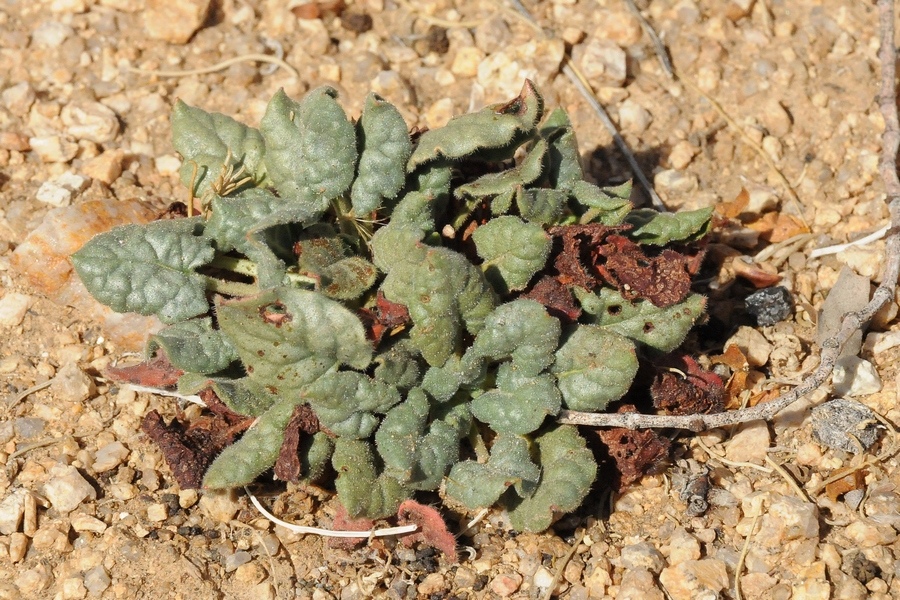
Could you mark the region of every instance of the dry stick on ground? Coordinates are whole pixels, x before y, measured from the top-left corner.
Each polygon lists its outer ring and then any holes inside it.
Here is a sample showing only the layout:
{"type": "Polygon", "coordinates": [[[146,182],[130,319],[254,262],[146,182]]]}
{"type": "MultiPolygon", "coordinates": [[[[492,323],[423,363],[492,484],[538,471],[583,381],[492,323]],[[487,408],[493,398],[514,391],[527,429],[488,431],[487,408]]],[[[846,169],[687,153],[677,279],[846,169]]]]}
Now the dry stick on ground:
{"type": "Polygon", "coordinates": [[[678,416],[646,415],[635,413],[608,414],[562,411],[558,419],[560,423],[601,427],[622,427],[630,429],[671,428],[699,431],[758,420],[770,420],[779,412],[823,384],[832,373],[841,349],[848,339],[859,330],[888,302],[894,298],[900,267],[900,180],[897,173],[897,158],[900,147],[900,127],[896,99],[896,64],[897,53],[894,43],[894,13],[893,0],[878,0],[881,40],[879,55],[882,76],[879,104],[885,122],[879,171],[884,183],[890,216],[890,229],[886,238],[886,246],[881,284],[877,287],[870,302],[861,310],[843,315],[839,331],[822,343],[819,367],[795,388],[772,401],[748,408],[718,414],[678,416]]]}

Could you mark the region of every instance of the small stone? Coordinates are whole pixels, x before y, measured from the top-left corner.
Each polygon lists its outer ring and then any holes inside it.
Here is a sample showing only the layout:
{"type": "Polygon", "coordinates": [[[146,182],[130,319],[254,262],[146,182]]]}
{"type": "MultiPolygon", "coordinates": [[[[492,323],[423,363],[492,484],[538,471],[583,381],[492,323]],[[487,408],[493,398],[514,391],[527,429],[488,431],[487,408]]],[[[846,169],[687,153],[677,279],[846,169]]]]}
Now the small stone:
{"type": "Polygon", "coordinates": [[[36,194],[36,199],[40,201],[55,207],[61,207],[70,205],[75,196],[89,187],[90,183],[90,179],[81,175],[76,175],[74,172],[70,171],[50,181],[45,181],[38,190],[36,194]]]}
{"type": "Polygon", "coordinates": [[[602,24],[604,38],[611,40],[620,46],[625,47],[637,44],[641,40],[643,33],[640,21],[633,15],[630,12],[620,10],[616,11],[602,11],[599,16],[602,24]]]}
{"type": "Polygon", "coordinates": [[[832,381],[833,391],[836,395],[853,397],[866,396],[879,392],[883,388],[883,383],[874,365],[870,362],[855,356],[846,356],[838,360],[832,375],[832,381]]]}
{"type": "Polygon", "coordinates": [[[476,47],[486,55],[501,51],[510,44],[511,32],[509,26],[500,12],[493,17],[483,20],[476,28],[474,34],[474,39],[476,47]]]}
{"type": "Polygon", "coordinates": [[[666,561],[660,552],[651,544],[645,542],[624,546],[621,550],[621,558],[622,566],[629,570],[634,569],[644,569],[656,575],[658,575],[666,565],[666,561]]]}
{"type": "Polygon", "coordinates": [[[249,552],[241,550],[230,555],[225,559],[224,564],[225,569],[227,573],[233,572],[236,570],[242,565],[249,563],[252,558],[249,552]]]}
{"type": "Polygon", "coordinates": [[[747,188],[749,195],[748,203],[745,211],[754,214],[759,214],[776,209],[779,204],[779,198],[777,190],[771,187],[762,185],[752,185],[747,188]]]}
{"type": "Polygon", "coordinates": [[[23,533],[15,532],[9,535],[9,547],[8,552],[10,561],[14,564],[21,561],[24,557],[27,550],[28,538],[23,533]]]}
{"type": "Polygon", "coordinates": [[[107,525],[101,520],[95,517],[85,514],[76,514],[71,520],[71,525],[74,530],[78,532],[83,532],[102,533],[107,529],[107,525]]]}
{"type": "Polygon", "coordinates": [[[56,522],[46,524],[36,531],[32,537],[32,544],[34,549],[39,550],[54,550],[60,552],[68,552],[72,549],[68,539],[68,527],[65,527],[66,531],[63,530],[64,526],[60,523],[56,522]]]}
{"type": "Polygon", "coordinates": [[[266,581],[257,584],[249,589],[248,597],[260,600],[276,600],[276,591],[273,585],[266,581]]]}
{"type": "Polygon", "coordinates": [[[777,579],[766,573],[756,572],[758,573],[748,573],[741,576],[741,589],[745,597],[750,598],[761,598],[766,597],[764,594],[778,583],[777,579]]]}
{"type": "Polygon", "coordinates": [[[70,577],[62,581],[61,590],[62,598],[65,600],[79,600],[85,598],[87,594],[87,590],[81,577],[70,577]]]}
{"type": "Polygon", "coordinates": [[[10,131],[0,132],[0,149],[10,150],[20,152],[28,152],[31,148],[27,136],[21,133],[10,131]]]}
{"type": "Polygon", "coordinates": [[[645,132],[653,120],[651,113],[642,106],[630,98],[623,101],[618,108],[619,123],[624,131],[637,135],[645,132]]]}
{"type": "Polygon", "coordinates": [[[502,598],[509,597],[518,590],[521,585],[523,580],[522,576],[517,573],[511,574],[501,574],[496,576],[490,583],[490,590],[502,598]]]}
{"type": "Polygon", "coordinates": [[[879,433],[878,423],[872,410],[858,401],[842,398],[838,398],[817,406],[811,411],[810,420],[813,437],[824,446],[856,454],[866,450],[877,441],[879,433]]]}
{"type": "Polygon", "coordinates": [[[694,191],[698,188],[699,182],[696,175],[679,171],[675,169],[667,169],[659,172],[654,175],[654,187],[660,192],[668,194],[672,194],[683,195],[694,191]]]}
{"type": "Polygon", "coordinates": [[[669,540],[669,564],[673,566],[685,562],[699,559],[701,554],[701,550],[699,542],[696,537],[687,532],[684,527],[678,527],[672,533],[669,540]]]}
{"type": "Polygon", "coordinates": [[[891,525],[878,523],[868,520],[859,520],[853,522],[844,529],[844,535],[852,541],[853,545],[860,548],[872,548],[880,546],[888,546],[894,543],[897,539],[897,533],[891,525]]]}
{"type": "Polygon", "coordinates": [[[42,433],[46,426],[46,420],[38,417],[21,417],[14,420],[14,429],[16,436],[22,439],[28,439],[33,438],[42,433]]]}
{"type": "Polygon", "coordinates": [[[426,576],[416,588],[420,598],[421,597],[427,597],[440,592],[445,589],[445,584],[443,576],[441,573],[431,573],[426,576]]]}
{"type": "Polygon", "coordinates": [[[548,589],[554,583],[554,574],[544,566],[540,566],[534,574],[533,581],[534,586],[542,590],[548,589]]]}
{"type": "Polygon", "coordinates": [[[98,565],[84,572],[84,584],[88,591],[92,596],[99,597],[111,584],[111,580],[109,575],[103,565],[98,565]]]}
{"type": "Polygon", "coordinates": [[[431,105],[426,111],[424,116],[426,126],[430,129],[436,129],[445,125],[454,115],[453,101],[449,98],[442,98],[431,105]]]}
{"type": "MultiPolygon", "coordinates": [[[[749,522],[759,509],[762,514],[758,531],[754,538],[765,548],[778,548],[791,541],[817,538],[819,534],[818,510],[815,504],[806,502],[794,497],[769,492],[760,494],[751,494],[742,499],[742,508],[745,519],[749,522]],[[760,509],[757,505],[766,496],[770,497],[768,507],[760,509]]],[[[738,532],[744,535],[741,527],[738,532]]]]}
{"type": "Polygon", "coordinates": [[[77,403],[83,402],[96,395],[96,386],[92,378],[90,377],[75,363],[70,362],[64,365],[57,373],[51,386],[51,390],[56,397],[62,401],[66,402],[77,403]]]}
{"type": "Polygon", "coordinates": [[[661,582],[673,600],[692,600],[700,598],[718,598],[720,592],[728,588],[729,582],[726,566],[723,561],[716,559],[705,559],[701,560],[690,560],[665,569],[661,573],[659,577],[661,582]]]}
{"type": "Polygon", "coordinates": [[[24,514],[26,498],[30,495],[29,491],[20,488],[7,495],[0,503],[0,534],[8,535],[18,531],[24,514]]]}
{"type": "Polygon", "coordinates": [[[74,466],[57,464],[50,469],[49,480],[43,485],[43,492],[54,509],[63,514],[70,512],[79,506],[83,501],[96,499],[96,491],[91,485],[79,472],[74,466]]]}
{"type": "Polygon", "coordinates": [[[77,155],[78,149],[78,145],[67,137],[63,137],[56,135],[42,136],[29,138],[29,144],[31,148],[40,158],[43,163],[65,163],[70,161],[77,155]]]}
{"type": "Polygon", "coordinates": [[[196,504],[199,498],[198,490],[192,489],[178,491],[178,498],[179,506],[183,509],[189,508],[196,504]]]}
{"type": "Polygon", "coordinates": [[[262,567],[255,563],[251,562],[247,562],[240,565],[235,569],[235,581],[245,585],[255,585],[263,581],[266,576],[266,572],[262,567]]]}
{"type": "Polygon", "coordinates": [[[95,455],[95,459],[91,467],[95,473],[102,473],[108,471],[117,467],[126,460],[130,452],[128,448],[120,442],[116,441],[105,445],[98,450],[95,455]]]}
{"type": "Polygon", "coordinates": [[[44,563],[40,563],[33,568],[21,572],[15,577],[14,582],[24,598],[37,598],[40,593],[48,588],[53,580],[49,565],[44,563]]]}
{"type": "Polygon", "coordinates": [[[793,311],[793,301],[790,291],[781,285],[757,291],[745,298],[745,306],[748,313],[756,318],[758,325],[763,326],[773,325],[789,317],[793,311]]]}
{"type": "Polygon", "coordinates": [[[657,586],[653,574],[646,570],[642,569],[633,569],[625,572],[620,584],[618,593],[616,595],[616,600],[665,600],[663,593],[657,586]]]}
{"type": "Polygon", "coordinates": [[[693,158],[697,155],[700,149],[686,140],[681,140],[673,147],[669,155],[669,163],[675,170],[682,170],[688,166],[693,158]]]}
{"type": "Polygon", "coordinates": [[[42,22],[32,33],[31,39],[34,44],[50,48],[55,48],[61,46],[68,38],[72,37],[75,33],[74,29],[70,26],[56,20],[42,22]]]}
{"type": "Polygon", "coordinates": [[[0,95],[0,99],[7,110],[15,116],[24,116],[28,114],[36,99],[36,93],[32,86],[27,82],[21,82],[5,89],[0,95]]]}
{"type": "Polygon", "coordinates": [[[768,361],[773,348],[772,344],[757,330],[751,327],[745,326],[741,326],[738,330],[725,344],[725,348],[733,345],[737,346],[746,358],[749,366],[754,367],[760,367],[765,365],[768,361]]]}
{"type": "Polygon", "coordinates": [[[768,131],[769,135],[779,138],[783,137],[789,133],[792,123],[791,118],[787,111],[778,101],[772,100],[765,105],[759,120],[762,126],[768,131]]]}
{"type": "Polygon", "coordinates": [[[413,104],[414,94],[409,84],[400,73],[394,70],[383,70],[370,82],[371,90],[396,104],[402,106],[413,104]]]}
{"type": "Polygon", "coordinates": [[[188,42],[197,30],[201,28],[205,21],[209,12],[211,0],[182,0],[178,2],[171,2],[167,0],[148,0],[143,13],[144,27],[149,37],[169,42],[175,44],[184,44],[188,42]]]}
{"type": "Polygon", "coordinates": [[[620,87],[624,84],[627,73],[627,60],[626,53],[613,41],[604,39],[592,38],[591,40],[576,47],[574,54],[584,76],[595,85],[620,87]]]}
{"type": "Polygon", "coordinates": [[[463,566],[458,567],[454,576],[453,585],[456,589],[470,588],[475,585],[477,575],[473,570],[463,566]]]}
{"type": "Polygon", "coordinates": [[[157,172],[165,176],[172,176],[178,174],[182,164],[181,160],[177,156],[171,155],[165,155],[155,158],[154,162],[157,172]]]}
{"type": "Polygon", "coordinates": [[[147,517],[151,522],[155,522],[157,523],[165,521],[168,517],[168,508],[165,504],[159,503],[155,503],[147,506],[147,517]]]}
{"type": "Polygon", "coordinates": [[[20,324],[34,300],[31,296],[24,294],[13,292],[9,292],[0,299],[0,327],[13,327],[20,324]]]}
{"type": "Polygon", "coordinates": [[[767,450],[771,443],[771,438],[768,425],[765,421],[754,421],[743,425],[731,438],[726,447],[726,456],[729,460],[748,463],[763,464],[767,455],[767,450]]]}
{"type": "Polygon", "coordinates": [[[832,597],[830,584],[826,575],[825,562],[817,561],[801,570],[792,583],[792,591],[791,600],[828,600],[832,597]]]}
{"type": "Polygon", "coordinates": [[[479,49],[473,46],[467,46],[459,49],[456,53],[450,67],[451,74],[461,77],[475,77],[478,71],[478,67],[481,61],[485,58],[485,54],[479,49]]]}
{"type": "Polygon", "coordinates": [[[211,518],[216,522],[227,523],[236,515],[240,507],[236,500],[233,490],[226,490],[224,491],[210,491],[206,493],[200,498],[199,505],[202,510],[211,518]]]}
{"type": "Polygon", "coordinates": [[[60,117],[69,135],[78,140],[88,140],[100,144],[104,144],[114,140],[120,129],[119,119],[115,113],[108,107],[98,102],[75,102],[67,104],[62,110],[60,117]]]}
{"type": "Polygon", "coordinates": [[[82,171],[86,175],[92,179],[97,180],[109,186],[119,178],[123,170],[123,165],[125,154],[122,150],[116,149],[114,150],[108,150],[95,157],[89,161],[83,166],[82,171]]]}

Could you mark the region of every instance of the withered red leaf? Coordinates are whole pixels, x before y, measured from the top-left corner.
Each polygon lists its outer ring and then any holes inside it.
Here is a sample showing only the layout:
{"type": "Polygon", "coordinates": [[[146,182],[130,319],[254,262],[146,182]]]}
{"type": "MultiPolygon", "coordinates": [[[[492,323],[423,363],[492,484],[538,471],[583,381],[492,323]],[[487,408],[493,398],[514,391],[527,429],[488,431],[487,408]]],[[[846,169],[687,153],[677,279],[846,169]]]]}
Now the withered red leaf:
{"type": "Polygon", "coordinates": [[[296,483],[299,479],[302,470],[299,454],[299,443],[303,434],[312,435],[320,430],[318,418],[308,404],[295,407],[290,420],[285,430],[284,440],[281,446],[274,470],[275,477],[280,480],[296,483]]]}
{"type": "Polygon", "coordinates": [[[575,303],[570,289],[553,276],[545,275],[526,293],[522,297],[534,300],[545,306],[549,314],[564,321],[573,322],[581,316],[581,310],[575,303]]]}
{"type": "Polygon", "coordinates": [[[164,388],[174,387],[184,372],[171,364],[163,350],[159,349],[155,358],[136,365],[125,367],[108,367],[103,374],[116,382],[133,384],[147,387],[164,388]]]}
{"type": "MultiPolygon", "coordinates": [[[[619,490],[638,481],[644,474],[667,459],[669,455],[671,444],[670,440],[651,429],[641,430],[634,430],[623,428],[613,428],[605,430],[595,430],[612,460],[614,471],[612,482],[615,489],[619,490]]],[[[634,407],[623,407],[619,412],[633,411],[634,407]]]]}
{"type": "MultiPolygon", "coordinates": [[[[346,509],[342,504],[338,504],[337,509],[332,524],[332,529],[338,531],[368,531],[374,528],[374,521],[366,518],[351,518],[346,509]]],[[[360,545],[368,539],[368,537],[361,537],[341,538],[331,537],[328,541],[329,547],[349,550],[355,548],[360,545]]]]}
{"type": "Polygon", "coordinates": [[[419,526],[415,533],[402,537],[401,542],[409,548],[413,543],[420,541],[443,552],[451,563],[457,562],[456,541],[454,535],[450,533],[444,520],[440,514],[435,508],[418,503],[413,500],[405,500],[398,509],[398,516],[400,524],[413,523],[419,526]]]}
{"type": "Polygon", "coordinates": [[[627,229],[631,226],[608,226],[598,223],[591,223],[582,225],[570,225],[554,227],[549,230],[550,235],[554,237],[554,255],[552,263],[558,274],[559,281],[565,285],[575,285],[592,290],[599,282],[598,266],[602,266],[603,258],[598,252],[606,237],[611,233],[627,229]]]}
{"type": "Polygon", "coordinates": [[[673,415],[710,414],[724,411],[725,388],[721,378],[713,372],[703,369],[692,357],[685,355],[671,355],[662,361],[657,374],[651,386],[650,391],[654,406],[673,415]]]}

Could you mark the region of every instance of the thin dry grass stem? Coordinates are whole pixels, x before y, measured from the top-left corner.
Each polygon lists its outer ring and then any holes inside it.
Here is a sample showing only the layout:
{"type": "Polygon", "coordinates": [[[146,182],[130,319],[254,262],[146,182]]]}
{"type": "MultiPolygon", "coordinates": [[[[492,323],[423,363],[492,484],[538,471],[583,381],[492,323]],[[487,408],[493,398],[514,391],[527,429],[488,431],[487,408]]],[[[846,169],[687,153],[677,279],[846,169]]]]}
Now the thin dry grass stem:
{"type": "Polygon", "coordinates": [[[815,258],[838,253],[852,247],[866,245],[876,241],[885,237],[890,228],[890,225],[885,225],[872,233],[856,240],[849,242],[815,249],[809,254],[809,258],[815,258]]]}
{"type": "Polygon", "coordinates": [[[272,64],[287,71],[296,79],[300,78],[299,72],[293,67],[282,59],[271,55],[256,53],[249,53],[222,61],[206,67],[184,70],[144,69],[133,67],[128,67],[129,72],[151,76],[173,78],[184,77],[205,74],[221,71],[235,64],[243,62],[262,62],[272,64]]]}
{"type": "Polygon", "coordinates": [[[580,534],[574,542],[569,550],[557,566],[555,574],[548,587],[542,596],[542,600],[548,600],[552,597],[557,586],[561,580],[566,567],[573,557],[578,547],[582,542],[586,534],[586,529],[582,529],[580,534]]]}
{"type": "Polygon", "coordinates": [[[813,501],[807,493],[787,470],[780,464],[776,462],[767,455],[765,460],[788,484],[804,502],[814,503],[813,501]]]}
{"type": "Polygon", "coordinates": [[[744,568],[750,545],[753,536],[755,532],[758,521],[761,515],[761,511],[757,511],[754,515],[750,530],[746,538],[737,564],[735,568],[735,596],[736,600],[743,600],[740,582],[740,578],[744,568]]]}
{"type": "Polygon", "coordinates": [[[8,413],[16,406],[31,394],[42,390],[48,387],[53,383],[55,379],[50,379],[46,381],[35,385],[20,392],[14,396],[7,402],[6,411],[8,413]]]}
{"type": "Polygon", "coordinates": [[[485,17],[481,18],[462,21],[453,21],[448,19],[444,19],[426,14],[419,8],[406,0],[396,0],[398,5],[402,7],[408,12],[412,14],[418,19],[430,25],[434,25],[448,29],[456,27],[469,28],[473,28],[477,27],[487,20],[494,16],[496,12],[491,13],[485,17]]]}
{"type": "MultiPolygon", "coordinates": [[[[652,184],[643,172],[635,157],[620,134],[606,111],[596,98],[589,83],[585,77],[571,61],[568,56],[564,55],[561,70],[585,99],[613,138],[614,142],[619,150],[624,156],[633,174],[648,194],[654,208],[664,212],[668,210],[654,189],[652,184]]],[[[544,33],[539,27],[528,9],[518,0],[509,0],[514,8],[524,18],[535,26],[538,32],[544,33]]]]}
{"type": "Polygon", "coordinates": [[[711,459],[728,466],[740,468],[751,468],[767,474],[771,474],[772,470],[763,466],[748,462],[742,461],[732,461],[719,454],[714,451],[698,437],[695,441],[699,447],[705,451],[709,455],[711,459]]]}

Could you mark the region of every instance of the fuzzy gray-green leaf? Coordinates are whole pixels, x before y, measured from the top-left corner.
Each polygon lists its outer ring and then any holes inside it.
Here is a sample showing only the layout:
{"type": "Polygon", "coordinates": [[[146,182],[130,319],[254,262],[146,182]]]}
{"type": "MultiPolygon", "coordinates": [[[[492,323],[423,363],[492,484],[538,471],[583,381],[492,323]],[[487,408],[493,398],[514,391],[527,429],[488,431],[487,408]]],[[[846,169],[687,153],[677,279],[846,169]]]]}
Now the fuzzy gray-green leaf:
{"type": "Polygon", "coordinates": [[[630,197],[632,186],[630,181],[618,186],[601,188],[591,183],[584,181],[578,181],[571,185],[571,192],[576,202],[588,209],[581,217],[581,223],[596,222],[611,226],[621,224],[631,209],[630,197]]]}
{"type": "Polygon", "coordinates": [[[549,116],[541,127],[540,132],[542,136],[549,144],[547,177],[552,188],[557,189],[571,189],[573,185],[583,180],[583,171],[581,166],[577,140],[566,112],[560,108],[556,108],[549,116]]]}
{"type": "Polygon", "coordinates": [[[554,361],[553,354],[559,344],[560,326],[558,319],[549,315],[543,305],[531,299],[518,299],[499,306],[486,318],[484,327],[475,340],[470,351],[474,355],[496,361],[511,357],[521,375],[532,376],[538,375],[554,361]]]}
{"type": "Polygon", "coordinates": [[[156,315],[165,323],[173,323],[205,313],[210,309],[205,295],[206,280],[195,270],[213,260],[214,252],[209,239],[196,233],[202,222],[196,218],[153,222],[146,225],[123,225],[94,237],[72,256],[74,267],[88,291],[99,301],[118,312],[135,312],[145,315],[156,315]]]}
{"type": "Polygon", "coordinates": [[[350,371],[342,371],[324,374],[309,385],[301,393],[301,397],[310,404],[322,424],[335,434],[346,438],[363,439],[368,438],[375,430],[381,419],[374,414],[383,414],[400,401],[400,396],[396,388],[384,384],[361,373],[350,371]]]}
{"type": "Polygon", "coordinates": [[[212,318],[204,317],[176,323],[164,329],[150,339],[147,348],[149,354],[154,353],[157,348],[163,348],[172,365],[184,371],[208,374],[223,370],[239,357],[230,342],[222,335],[221,331],[212,329],[212,318]]]}
{"type": "Polygon", "coordinates": [[[415,387],[408,395],[405,401],[392,408],[385,416],[375,435],[376,446],[386,468],[399,475],[406,481],[411,477],[416,460],[417,443],[425,428],[430,410],[428,399],[421,389],[415,387]]]}
{"type": "Polygon", "coordinates": [[[394,198],[404,185],[406,173],[406,164],[411,152],[411,143],[406,124],[395,107],[375,94],[370,94],[367,98],[361,117],[356,126],[359,157],[358,172],[352,186],[350,196],[354,212],[360,216],[368,214],[381,206],[384,200],[394,198]]]}
{"type": "Polygon", "coordinates": [[[625,221],[634,227],[626,234],[639,243],[654,245],[664,245],[675,241],[682,242],[693,241],[703,237],[708,232],[711,225],[711,218],[714,208],[708,207],[691,211],[684,211],[676,213],[663,213],[650,209],[637,209],[628,214],[625,221]]]}
{"type": "Polygon", "coordinates": [[[378,475],[375,466],[374,456],[371,443],[363,440],[355,440],[337,437],[331,463],[338,474],[335,485],[340,501],[351,517],[383,518],[396,513],[400,503],[410,495],[410,491],[397,480],[385,474],[378,475]]]}
{"type": "Polygon", "coordinates": [[[350,189],[356,169],[357,155],[355,129],[336,100],[337,92],[331,87],[321,87],[310,92],[298,103],[287,97],[283,90],[279,90],[270,102],[260,124],[260,130],[266,142],[265,163],[268,175],[283,198],[298,199],[303,203],[334,199],[350,189]]]}
{"type": "Polygon", "coordinates": [[[528,223],[514,216],[503,216],[492,219],[476,229],[472,235],[478,254],[485,262],[481,265],[486,277],[501,294],[525,289],[534,274],[544,267],[552,245],[551,239],[541,226],[535,223],[528,223]]]}
{"type": "Polygon", "coordinates": [[[517,198],[517,203],[521,216],[527,221],[544,225],[551,225],[557,223],[563,213],[568,196],[568,191],[540,188],[538,189],[525,189],[517,198]]]}
{"type": "Polygon", "coordinates": [[[213,196],[210,214],[203,232],[215,242],[217,250],[224,253],[236,249],[245,254],[251,253],[249,232],[255,229],[260,221],[268,217],[281,207],[285,201],[265,189],[257,188],[250,188],[228,197],[213,196]]]}
{"type": "Polygon", "coordinates": [[[467,184],[457,187],[454,193],[457,198],[470,197],[484,198],[511,192],[520,186],[526,186],[532,183],[542,175],[544,159],[547,152],[547,142],[540,138],[525,156],[520,165],[511,169],[497,173],[488,173],[467,184]]]}
{"type": "Polygon", "coordinates": [[[496,440],[491,450],[491,454],[487,463],[479,463],[469,460],[454,465],[447,478],[446,493],[453,500],[472,510],[492,506],[509,487],[525,482],[535,485],[540,478],[540,469],[531,459],[527,439],[512,435],[501,435],[496,440]]]}
{"type": "Polygon", "coordinates": [[[590,411],[603,411],[609,402],[617,400],[627,392],[637,372],[638,366],[634,343],[623,336],[594,325],[579,325],[558,350],[552,372],[556,375],[565,406],[571,410],[590,411]]]}
{"type": "Polygon", "coordinates": [[[538,429],[548,415],[556,415],[561,408],[561,398],[555,378],[551,375],[524,376],[518,372],[513,364],[505,363],[499,367],[497,378],[497,389],[490,390],[472,400],[471,409],[474,417],[487,424],[495,431],[502,434],[525,435],[538,429]]]}

